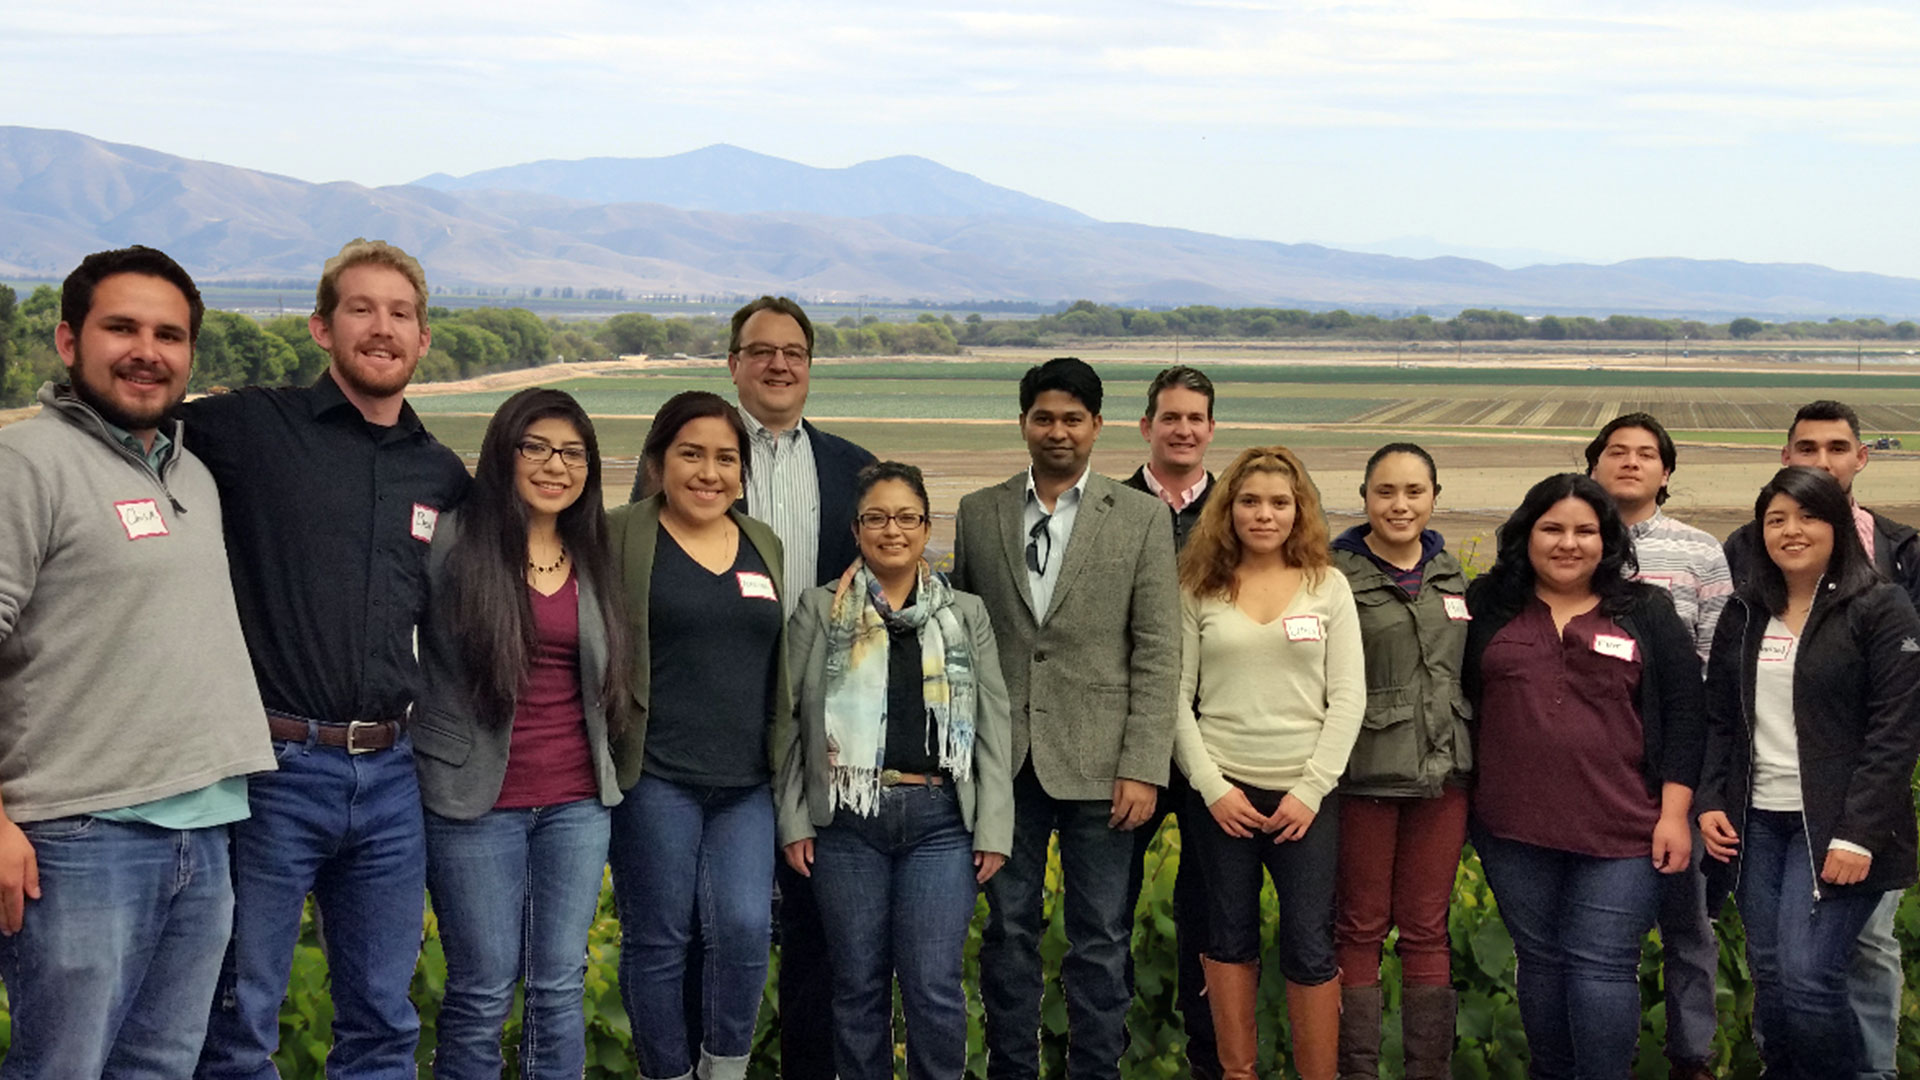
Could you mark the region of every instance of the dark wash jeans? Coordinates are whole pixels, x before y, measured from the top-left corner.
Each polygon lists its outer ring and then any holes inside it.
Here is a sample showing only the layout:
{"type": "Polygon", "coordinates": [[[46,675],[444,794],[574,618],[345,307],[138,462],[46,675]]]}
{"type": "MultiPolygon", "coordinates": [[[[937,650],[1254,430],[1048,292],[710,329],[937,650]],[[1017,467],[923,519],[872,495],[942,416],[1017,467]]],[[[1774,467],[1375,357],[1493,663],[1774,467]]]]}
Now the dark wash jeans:
{"type": "Polygon", "coordinates": [[[610,810],[594,798],[552,806],[493,810],[473,820],[457,820],[426,812],[427,880],[446,960],[446,980],[433,1065],[436,1080],[498,1079],[502,1070],[500,1035],[513,1004],[516,985],[525,980],[519,1063],[522,1080],[580,1078],[585,1067],[584,979],[590,930],[597,912],[610,835],[610,810]]]}
{"type": "MultiPolygon", "coordinates": [[[[1288,981],[1309,987],[1326,983],[1338,977],[1333,940],[1333,912],[1341,804],[1338,795],[1328,794],[1306,833],[1298,840],[1276,843],[1273,835],[1259,832],[1248,838],[1230,836],[1216,823],[1196,791],[1190,801],[1207,819],[1209,827],[1196,830],[1192,852],[1203,866],[1208,902],[1206,957],[1224,963],[1258,962],[1261,958],[1261,877],[1263,869],[1276,887],[1279,921],[1275,936],[1277,966],[1288,981]]],[[[1235,783],[1256,811],[1269,815],[1277,808],[1285,793],[1235,783]]]]}
{"type": "Polygon", "coordinates": [[[1069,949],[1061,967],[1071,1036],[1066,1065],[1068,1080],[1116,1080],[1127,1039],[1125,1020],[1131,1001],[1126,970],[1133,919],[1126,892],[1134,840],[1129,832],[1108,828],[1111,800],[1057,800],[1046,794],[1028,763],[1015,778],[1013,851],[1006,865],[985,886],[991,908],[979,954],[990,1080],[1035,1080],[1039,1074],[1039,1032],[1044,970],[1040,944],[1045,928],[1043,893],[1049,838],[1057,830],[1064,887],[1064,916],[1069,949]]]}
{"type": "Polygon", "coordinates": [[[1517,996],[1531,1059],[1531,1080],[1616,1080],[1630,1073],[1637,1052],[1641,1013],[1638,974],[1642,938],[1654,927],[1661,883],[1649,855],[1615,859],[1602,858],[1497,838],[1476,824],[1470,828],[1473,842],[1518,956],[1517,996]]]}
{"type": "Polygon", "coordinates": [[[685,785],[644,774],[614,810],[610,862],[622,933],[619,979],[642,1077],[666,1080],[691,1073],[697,1055],[730,1061],[733,1076],[743,1074],[766,977],[771,939],[771,897],[775,843],[773,802],[767,783],[741,789],[685,785]],[[701,1046],[689,1046],[685,1024],[684,978],[692,929],[697,921],[703,946],[701,1046]]]}
{"type": "Polygon", "coordinates": [[[1822,887],[1823,896],[1815,901],[1815,873],[1801,814],[1751,809],[1747,816],[1736,900],[1746,929],[1749,966],[1755,982],[1755,1024],[1766,1033],[1761,1049],[1768,1076],[1788,1080],[1854,1076],[1864,1068],[1865,1050],[1861,1029],[1849,1001],[1848,978],[1860,933],[1882,899],[1882,893],[1836,895],[1822,887]]]}
{"type": "Polygon", "coordinates": [[[34,848],[42,896],[27,900],[21,931],[0,940],[0,972],[10,999],[11,1045],[0,1072],[8,1080],[66,1080],[71,1077],[188,1075],[197,1059],[231,924],[232,899],[226,827],[174,831],[142,823],[74,816],[23,824],[20,828],[34,848]]]}
{"type": "Polygon", "coordinates": [[[404,735],[393,748],[357,755],[309,741],[276,741],[279,769],[249,777],[250,818],[233,825],[232,865],[235,899],[232,939],[197,1075],[205,1080],[275,1080],[278,1074],[270,1059],[278,1044],[280,1012],[308,892],[317,899],[335,1012],[327,1075],[338,1080],[413,1080],[420,1019],[409,995],[422,941],[426,863],[422,810],[411,743],[404,735]]]}
{"type": "Polygon", "coordinates": [[[812,882],[833,962],[837,1075],[843,1080],[889,1080],[893,1076],[892,985],[897,971],[907,1032],[906,1063],[909,1080],[962,1080],[966,1070],[967,1017],[963,979],[964,948],[977,894],[972,835],[964,824],[952,786],[901,786],[883,789],[874,816],[864,817],[842,808],[816,836],[812,882]]]}
{"type": "MultiPolygon", "coordinates": [[[[1202,809],[1197,819],[1192,812],[1192,790],[1184,775],[1171,767],[1167,786],[1160,788],[1154,814],[1134,832],[1134,854],[1129,873],[1127,909],[1135,912],[1144,886],[1144,861],[1148,850],[1165,819],[1174,818],[1182,841],[1182,857],[1178,859],[1173,895],[1176,962],[1176,1002],[1188,1041],[1186,1051],[1193,1080],[1218,1080],[1221,1075],[1210,1006],[1204,995],[1205,985],[1201,956],[1206,930],[1206,892],[1199,857],[1191,855],[1193,839],[1199,828],[1214,826],[1210,816],[1202,809]]],[[[1128,957],[1128,988],[1135,986],[1131,951],[1128,957]]]]}

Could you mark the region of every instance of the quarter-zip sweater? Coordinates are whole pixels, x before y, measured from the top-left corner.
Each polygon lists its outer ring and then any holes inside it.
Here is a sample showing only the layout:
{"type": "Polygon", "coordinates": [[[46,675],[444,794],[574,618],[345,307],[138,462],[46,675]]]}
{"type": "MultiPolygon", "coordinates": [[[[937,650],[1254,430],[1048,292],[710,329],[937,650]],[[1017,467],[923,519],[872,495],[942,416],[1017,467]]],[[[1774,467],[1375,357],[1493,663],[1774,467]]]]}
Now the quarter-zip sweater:
{"type": "Polygon", "coordinates": [[[129,807],[203,788],[221,779],[275,768],[228,576],[219,500],[212,477],[199,461],[179,447],[157,472],[111,436],[100,416],[62,387],[49,384],[40,391],[41,414],[0,430],[0,797],[12,821],[27,822],[129,807]]]}
{"type": "MultiPolygon", "coordinates": [[[[1816,896],[1867,893],[1906,888],[1916,882],[1916,822],[1911,777],[1920,754],[1920,620],[1900,586],[1881,582],[1851,597],[1836,597],[1833,583],[1823,583],[1800,635],[1793,677],[1793,707],[1802,807],[1810,850],[1816,872],[1833,840],[1864,847],[1873,857],[1866,879],[1849,887],[1816,882],[1816,896]]],[[[1718,809],[1744,835],[1752,781],[1753,688],[1769,614],[1749,598],[1737,594],[1720,617],[1707,674],[1708,745],[1702,781],[1694,799],[1694,815],[1718,809]]],[[[1727,864],[1708,860],[1708,873],[1737,878],[1739,857],[1727,864]]]]}

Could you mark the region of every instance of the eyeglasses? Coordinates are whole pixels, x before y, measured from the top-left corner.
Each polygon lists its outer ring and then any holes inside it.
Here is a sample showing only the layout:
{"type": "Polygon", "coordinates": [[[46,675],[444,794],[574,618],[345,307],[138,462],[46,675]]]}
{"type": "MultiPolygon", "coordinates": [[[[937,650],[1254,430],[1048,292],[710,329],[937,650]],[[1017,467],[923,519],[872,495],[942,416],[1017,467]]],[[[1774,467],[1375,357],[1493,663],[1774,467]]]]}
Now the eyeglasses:
{"type": "Polygon", "coordinates": [[[926,515],[911,510],[892,513],[876,510],[868,510],[859,514],[856,520],[862,528],[871,531],[883,530],[889,522],[894,522],[904,531],[911,531],[918,528],[928,520],[926,515]]]}
{"type": "Polygon", "coordinates": [[[589,453],[584,447],[571,447],[557,448],[543,441],[529,439],[519,443],[516,449],[522,458],[532,464],[543,465],[557,454],[567,469],[585,469],[589,462],[589,453]]]}
{"type": "Polygon", "coordinates": [[[1026,564],[1033,574],[1044,574],[1050,558],[1051,548],[1051,534],[1048,527],[1052,516],[1047,514],[1031,528],[1029,535],[1030,539],[1025,551],[1026,564]]]}
{"type": "Polygon", "coordinates": [[[742,347],[739,351],[751,364],[762,365],[770,363],[776,355],[782,357],[789,365],[799,365],[809,363],[810,353],[807,348],[799,346],[780,347],[768,344],[750,344],[742,347]]]}

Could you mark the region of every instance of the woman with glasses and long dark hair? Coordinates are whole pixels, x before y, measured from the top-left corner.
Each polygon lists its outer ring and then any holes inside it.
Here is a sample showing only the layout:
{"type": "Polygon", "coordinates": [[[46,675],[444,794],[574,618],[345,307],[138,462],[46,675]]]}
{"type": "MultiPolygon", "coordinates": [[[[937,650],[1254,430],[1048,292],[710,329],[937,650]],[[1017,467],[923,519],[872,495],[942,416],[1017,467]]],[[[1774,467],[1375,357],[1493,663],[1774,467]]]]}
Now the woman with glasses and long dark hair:
{"type": "Polygon", "coordinates": [[[987,610],[978,597],[954,590],[922,557],[931,529],[927,492],[919,470],[894,461],[867,466],[856,479],[858,563],[842,582],[803,593],[788,631],[797,718],[777,788],[784,855],[794,872],[811,877],[833,963],[836,1066],[842,1080],[885,1080],[893,1075],[892,984],[898,974],[907,1034],[907,1074],[917,1080],[961,1080],[967,1069],[967,1014],[962,978],[963,954],[978,888],[1002,866],[1012,846],[1013,807],[1009,705],[987,610]]]}
{"type": "Polygon", "coordinates": [[[485,432],[471,492],[458,511],[440,515],[429,557],[430,607],[420,641],[425,690],[410,726],[425,812],[428,885],[448,966],[433,1068],[440,1079],[500,1076],[500,1031],[512,1007],[516,983],[525,980],[520,1075],[531,1078],[579,1077],[586,1061],[583,998],[587,939],[598,905],[610,831],[610,806],[620,801],[609,739],[619,731],[628,690],[626,626],[602,509],[601,464],[593,424],[571,396],[533,387],[503,402],[485,432]]]}
{"type": "Polygon", "coordinates": [[[1780,470],[1756,498],[1754,524],[1766,556],[1720,617],[1708,671],[1709,747],[1696,809],[1713,876],[1733,879],[1755,985],[1754,1019],[1767,1076],[1788,1079],[1855,1076],[1864,1069],[1864,1044],[1848,993],[1848,974],[1858,936],[1884,893],[1916,882],[1915,811],[1911,779],[1920,750],[1920,621],[1903,591],[1879,577],[1859,541],[1848,496],[1827,472],[1802,466],[1780,470]]]}
{"type": "Polygon", "coordinates": [[[1335,788],[1358,734],[1365,705],[1365,662],[1354,600],[1346,577],[1333,567],[1319,494],[1300,459],[1283,446],[1244,450],[1223,473],[1178,561],[1183,621],[1182,676],[1177,701],[1175,759],[1213,826],[1185,839],[1185,855],[1202,860],[1208,905],[1207,936],[1202,958],[1221,1068],[1226,1080],[1253,1080],[1257,1053],[1256,999],[1260,975],[1262,871],[1278,894],[1277,965],[1285,978],[1293,1069],[1306,1080],[1331,1080],[1335,1075],[1341,992],[1334,949],[1333,914],[1340,820],[1335,788]]]}
{"type": "Polygon", "coordinates": [[[1517,996],[1535,1078],[1617,1079],[1630,1073],[1640,1035],[1639,943],[1656,921],[1660,873],[1680,873],[1690,862],[1689,808],[1704,744],[1699,663],[1690,635],[1664,590],[1623,576],[1635,564],[1631,539],[1606,491],[1586,476],[1566,472],[1538,482],[1497,532],[1497,563],[1467,589],[1470,623],[1462,679],[1476,719],[1470,835],[1519,956],[1517,996]]]}
{"type": "Polygon", "coordinates": [[[635,714],[613,746],[618,784],[627,794],[615,813],[610,860],[623,937],[618,975],[642,1077],[666,1080],[697,1074],[704,1080],[742,1080],[768,968],[776,821],[770,785],[789,741],[791,715],[785,667],[780,542],[770,528],[735,509],[749,465],[750,442],[736,408],[709,391],[686,391],[667,400],[658,410],[641,450],[648,497],[609,514],[610,538],[624,583],[631,649],[630,677],[635,714]],[[700,1045],[689,1045],[684,998],[687,954],[697,919],[702,947],[700,1045]]]}

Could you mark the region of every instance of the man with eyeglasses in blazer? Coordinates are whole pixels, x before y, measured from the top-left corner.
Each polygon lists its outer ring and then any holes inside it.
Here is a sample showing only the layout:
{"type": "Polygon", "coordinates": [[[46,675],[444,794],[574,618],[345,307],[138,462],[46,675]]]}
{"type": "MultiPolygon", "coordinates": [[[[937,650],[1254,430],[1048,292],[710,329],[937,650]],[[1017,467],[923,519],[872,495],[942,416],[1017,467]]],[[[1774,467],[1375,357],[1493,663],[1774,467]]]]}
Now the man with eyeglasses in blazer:
{"type": "Polygon", "coordinates": [[[1092,472],[1088,462],[1101,426],[1102,381],[1078,358],[1058,358],[1028,370],[1020,384],[1020,422],[1032,463],[1026,471],[962,498],[957,515],[953,585],[981,596],[993,621],[1014,723],[1015,823],[1012,856],[986,887],[990,908],[980,960],[990,1080],[1035,1080],[1039,1074],[1042,902],[1049,836],[1059,832],[1070,950],[1063,963],[1070,1041],[1066,1064],[1069,1080],[1118,1080],[1131,996],[1127,968],[1132,922],[1128,873],[1135,858],[1133,830],[1149,820],[1168,774],[1180,660],[1180,629],[1171,518],[1161,501],[1092,472]]]}

